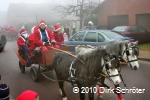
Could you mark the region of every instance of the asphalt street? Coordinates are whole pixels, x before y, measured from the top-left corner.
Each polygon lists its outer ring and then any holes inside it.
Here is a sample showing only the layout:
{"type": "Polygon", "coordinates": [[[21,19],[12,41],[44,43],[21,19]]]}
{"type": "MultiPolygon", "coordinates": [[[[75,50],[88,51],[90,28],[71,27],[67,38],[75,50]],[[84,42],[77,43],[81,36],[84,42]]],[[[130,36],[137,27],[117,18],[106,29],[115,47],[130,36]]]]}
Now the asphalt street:
{"type": "MultiPolygon", "coordinates": [[[[1,78],[0,82],[4,82],[8,84],[10,88],[10,93],[13,98],[15,98],[21,93],[24,91],[29,89],[37,92],[40,96],[40,100],[62,100],[62,98],[59,94],[59,90],[57,82],[50,81],[41,75],[39,77],[39,81],[37,82],[33,82],[30,73],[30,68],[26,68],[26,69],[25,73],[21,73],[19,67],[19,60],[14,51],[12,50],[15,48],[17,48],[17,44],[16,41],[8,41],[5,48],[4,52],[0,53],[0,73],[2,80],[1,78]]],[[[134,87],[140,89],[145,89],[144,92],[145,93],[129,93],[123,94],[123,96],[124,100],[150,100],[150,62],[140,61],[139,60],[140,68],[137,70],[131,70],[127,65],[123,65],[121,66],[122,70],[121,72],[124,80],[126,82],[128,89],[133,89],[134,87]]],[[[79,95],[78,94],[74,94],[72,90],[74,88],[73,87],[70,83],[66,82],[65,83],[65,91],[68,98],[68,100],[77,100],[79,99],[79,95]]],[[[103,95],[103,99],[106,100],[117,100],[117,95],[113,93],[105,93],[101,95],[103,95]]],[[[106,82],[108,85],[113,87],[112,83],[110,81],[106,80],[106,82]]],[[[53,74],[51,73],[50,72],[49,77],[54,78],[53,74]]],[[[97,92],[95,95],[95,100],[98,100],[97,96],[97,92]]],[[[124,88],[122,82],[120,85],[122,89],[124,88]]],[[[88,100],[88,94],[86,94],[86,100],[88,100]]]]}

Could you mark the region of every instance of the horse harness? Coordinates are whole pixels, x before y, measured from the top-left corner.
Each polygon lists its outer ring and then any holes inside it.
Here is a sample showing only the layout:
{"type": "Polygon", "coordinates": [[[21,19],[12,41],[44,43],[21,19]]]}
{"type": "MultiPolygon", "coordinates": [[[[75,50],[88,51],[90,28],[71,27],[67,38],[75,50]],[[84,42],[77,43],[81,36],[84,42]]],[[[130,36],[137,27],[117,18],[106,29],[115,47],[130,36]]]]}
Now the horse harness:
{"type": "MultiPolygon", "coordinates": [[[[70,78],[69,76],[68,80],[74,83],[77,81],[88,82],[86,83],[91,83],[91,84],[95,82],[101,81],[101,77],[95,77],[92,79],[84,79],[76,77],[75,76],[76,72],[76,68],[73,68],[73,65],[76,60],[77,59],[74,59],[71,64],[69,70],[69,74],[70,78]]],[[[106,71],[108,75],[108,76],[101,72],[100,75],[101,76],[106,77],[104,78],[108,78],[112,81],[110,78],[111,77],[119,76],[120,74],[120,73],[115,75],[111,75],[110,77],[109,73],[108,69],[109,71],[109,62],[105,61],[103,65],[102,66],[102,70],[104,67],[105,66],[106,71]]],[[[110,62],[116,59],[114,58],[113,57],[110,61],[110,62]]]]}
{"type": "Polygon", "coordinates": [[[129,60],[129,57],[128,57],[130,54],[129,50],[131,50],[131,49],[135,51],[137,53],[138,53],[139,49],[134,45],[129,47],[130,48],[125,47],[127,48],[123,51],[123,54],[121,54],[121,44],[118,46],[120,47],[119,56],[119,60],[122,62],[126,62],[122,57],[126,52],[127,57],[126,55],[127,59],[127,63],[131,62],[138,61],[138,59],[133,60],[129,60]],[[138,51],[134,50],[137,49],[138,51]]]}

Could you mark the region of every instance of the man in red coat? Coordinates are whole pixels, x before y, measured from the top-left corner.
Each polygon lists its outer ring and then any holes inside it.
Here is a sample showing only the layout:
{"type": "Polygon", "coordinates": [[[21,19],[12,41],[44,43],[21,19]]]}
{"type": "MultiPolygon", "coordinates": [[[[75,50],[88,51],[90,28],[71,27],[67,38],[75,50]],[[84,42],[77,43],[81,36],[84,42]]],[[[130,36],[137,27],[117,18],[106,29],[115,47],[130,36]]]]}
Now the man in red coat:
{"type": "Polygon", "coordinates": [[[44,64],[44,51],[48,50],[49,48],[46,46],[53,46],[55,48],[59,48],[59,46],[54,43],[56,43],[53,33],[48,29],[46,29],[46,24],[44,20],[41,20],[39,24],[39,26],[38,31],[37,29],[34,33],[36,44],[35,42],[36,46],[41,47],[40,50],[41,48],[42,54],[42,60],[44,64]]]}
{"type": "Polygon", "coordinates": [[[57,25],[54,25],[54,35],[56,42],[57,45],[62,46],[60,45],[64,44],[64,38],[62,32],[61,34],[61,29],[59,24],[55,24],[57,25]]]}
{"type": "Polygon", "coordinates": [[[38,24],[37,26],[32,27],[31,32],[31,33],[35,33],[39,28],[38,24]]]}

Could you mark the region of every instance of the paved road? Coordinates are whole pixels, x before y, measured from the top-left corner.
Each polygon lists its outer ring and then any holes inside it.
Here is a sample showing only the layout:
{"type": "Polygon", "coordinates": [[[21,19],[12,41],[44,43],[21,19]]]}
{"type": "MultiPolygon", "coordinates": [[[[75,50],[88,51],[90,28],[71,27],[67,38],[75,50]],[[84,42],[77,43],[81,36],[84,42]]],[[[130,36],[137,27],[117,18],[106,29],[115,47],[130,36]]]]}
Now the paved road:
{"type": "MultiPolygon", "coordinates": [[[[61,96],[59,95],[58,88],[58,84],[55,82],[50,81],[43,77],[42,74],[39,78],[41,79],[37,83],[32,81],[30,73],[30,68],[27,68],[25,73],[24,74],[20,72],[18,64],[18,59],[13,50],[13,48],[17,47],[15,40],[14,42],[8,42],[6,45],[5,52],[0,53],[0,74],[2,75],[2,79],[0,82],[4,82],[8,84],[10,88],[10,92],[13,97],[15,98],[22,92],[28,89],[34,90],[40,94],[40,100],[62,100],[61,96]]],[[[138,94],[128,93],[124,95],[123,96],[125,100],[150,100],[150,95],[149,97],[150,89],[150,73],[149,75],[150,69],[150,62],[146,62],[140,61],[140,69],[136,71],[133,70],[129,70],[131,69],[125,65],[122,65],[122,73],[123,77],[127,84],[128,88],[132,88],[131,89],[134,87],[142,89],[145,89],[144,93],[138,94]]],[[[79,97],[78,94],[74,94],[72,91],[72,86],[68,83],[66,81],[65,85],[65,89],[68,99],[69,100],[78,100],[79,97]]],[[[117,98],[115,94],[108,94],[104,93],[103,96],[104,100],[117,100],[117,98]]],[[[112,84],[108,81],[105,82],[111,86],[112,84]]],[[[95,100],[99,100],[97,98],[97,94],[95,94],[95,100]]],[[[50,75],[53,79],[53,75],[51,74],[50,75]]],[[[121,87],[123,88],[122,84],[121,87]]],[[[86,97],[87,99],[87,94],[86,97]]]]}

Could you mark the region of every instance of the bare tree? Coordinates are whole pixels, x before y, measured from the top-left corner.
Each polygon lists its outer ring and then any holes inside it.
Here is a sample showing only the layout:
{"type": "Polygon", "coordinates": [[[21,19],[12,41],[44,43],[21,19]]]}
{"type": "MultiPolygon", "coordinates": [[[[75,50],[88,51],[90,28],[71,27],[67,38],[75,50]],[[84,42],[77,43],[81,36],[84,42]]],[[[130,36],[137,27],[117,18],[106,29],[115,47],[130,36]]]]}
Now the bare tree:
{"type": "Polygon", "coordinates": [[[91,16],[92,13],[91,13],[94,8],[98,5],[100,0],[70,0],[71,2],[64,4],[58,4],[54,6],[54,10],[59,13],[60,13],[62,17],[72,16],[76,16],[80,18],[80,28],[82,28],[82,26],[83,18],[87,18],[91,16]]]}

